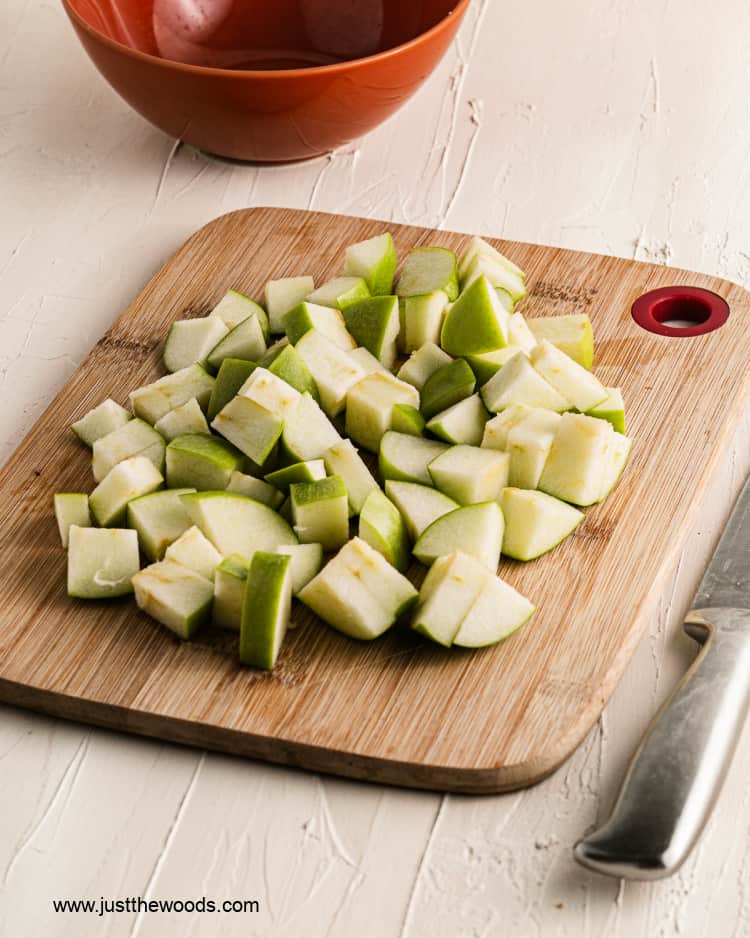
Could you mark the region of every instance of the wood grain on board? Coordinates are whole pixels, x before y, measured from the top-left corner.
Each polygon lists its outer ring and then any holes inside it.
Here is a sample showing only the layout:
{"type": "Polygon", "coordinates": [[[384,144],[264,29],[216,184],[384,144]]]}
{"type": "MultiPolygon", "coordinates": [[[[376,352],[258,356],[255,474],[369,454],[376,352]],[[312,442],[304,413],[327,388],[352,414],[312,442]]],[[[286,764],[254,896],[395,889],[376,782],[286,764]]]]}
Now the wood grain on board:
{"type": "Polygon", "coordinates": [[[138,611],[132,599],[104,602],[71,601],[65,594],[65,561],[51,509],[54,491],[91,491],[90,454],[67,429],[71,422],[108,395],[126,404],[128,391],[161,375],[161,343],[171,320],[206,314],[230,286],[260,297],[265,280],[309,271],[320,282],[340,270],[344,245],[390,229],[402,254],[413,244],[434,243],[460,249],[467,236],[320,213],[259,207],[220,217],[193,236],[156,276],[105,335],[0,473],[0,535],[4,550],[0,579],[0,700],[86,722],[247,756],[384,783],[476,793],[515,789],[542,779],[570,754],[599,715],[661,598],[662,586],[679,557],[705,489],[741,417],[748,390],[750,299],[741,288],[717,278],[659,266],[535,245],[492,241],[527,271],[530,294],[520,308],[529,316],[585,311],[592,317],[596,338],[596,373],[607,386],[622,386],[634,449],[628,469],[615,491],[559,549],[527,565],[503,561],[499,574],[535,601],[539,610],[529,624],[501,645],[478,652],[441,649],[399,627],[371,644],[353,642],[327,627],[299,605],[275,672],[266,674],[237,665],[236,635],[208,630],[194,642],[183,643],[138,611]],[[630,305],[643,291],[668,284],[690,284],[714,290],[731,303],[729,322],[711,335],[669,339],[642,331],[630,318],[630,305]]]}

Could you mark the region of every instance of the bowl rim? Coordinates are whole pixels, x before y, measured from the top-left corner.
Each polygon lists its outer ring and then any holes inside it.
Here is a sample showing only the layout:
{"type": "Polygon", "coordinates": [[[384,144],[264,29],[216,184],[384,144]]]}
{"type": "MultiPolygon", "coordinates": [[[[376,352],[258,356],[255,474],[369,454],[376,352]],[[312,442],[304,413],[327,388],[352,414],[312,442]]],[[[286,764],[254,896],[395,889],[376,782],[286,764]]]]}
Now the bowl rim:
{"type": "Polygon", "coordinates": [[[423,44],[447,29],[450,22],[462,19],[472,0],[455,0],[453,8],[433,26],[406,42],[370,55],[329,64],[289,69],[236,69],[194,65],[146,53],[118,42],[92,26],[74,9],[70,0],[62,0],[62,4],[70,19],[93,38],[114,50],[163,68],[211,76],[221,76],[252,79],[272,79],[295,78],[314,75],[329,75],[396,57],[405,51],[423,44]]]}

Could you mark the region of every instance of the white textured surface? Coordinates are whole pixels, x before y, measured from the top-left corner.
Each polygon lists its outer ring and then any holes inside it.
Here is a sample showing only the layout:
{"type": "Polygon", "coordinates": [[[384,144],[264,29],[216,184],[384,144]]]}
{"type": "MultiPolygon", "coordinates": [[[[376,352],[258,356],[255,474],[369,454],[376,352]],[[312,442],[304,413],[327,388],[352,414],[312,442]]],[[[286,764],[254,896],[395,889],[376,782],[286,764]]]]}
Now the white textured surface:
{"type": "MultiPolygon", "coordinates": [[[[57,2],[5,0],[0,9],[0,395],[0,456],[7,457],[95,341],[159,266],[192,231],[219,213],[254,204],[305,206],[600,251],[704,270],[750,282],[750,6],[738,0],[701,4],[532,0],[518,4],[476,0],[460,36],[434,77],[406,109],[366,140],[308,164],[267,169],[228,165],[172,143],[131,112],[100,79],[81,52],[57,2]]],[[[581,871],[571,860],[572,842],[606,813],[625,763],[647,721],[690,659],[692,646],[674,627],[697,574],[686,555],[661,611],[599,724],[568,764],[537,788],[506,796],[471,798],[388,790],[273,768],[66,724],[8,708],[0,708],[0,936],[265,936],[320,938],[527,938],[531,936],[740,936],[749,934],[750,744],[740,748],[721,803],[699,848],[679,875],[661,884],[622,884],[581,871]],[[51,897],[249,897],[262,902],[259,916],[53,916],[51,897]]],[[[717,491],[747,462],[747,434],[742,434],[733,460],[717,491]]],[[[716,535],[718,519],[704,518],[696,532],[696,544],[716,535]]]]}

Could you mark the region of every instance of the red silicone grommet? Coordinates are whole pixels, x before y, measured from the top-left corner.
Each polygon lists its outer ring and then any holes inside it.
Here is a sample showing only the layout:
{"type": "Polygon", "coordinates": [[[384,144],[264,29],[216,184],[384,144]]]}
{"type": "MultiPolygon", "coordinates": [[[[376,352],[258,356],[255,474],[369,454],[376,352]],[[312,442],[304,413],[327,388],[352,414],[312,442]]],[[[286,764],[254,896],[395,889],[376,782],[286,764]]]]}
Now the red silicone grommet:
{"type": "Polygon", "coordinates": [[[688,337],[706,334],[719,328],[727,321],[730,311],[727,302],[720,296],[706,289],[684,286],[662,287],[646,293],[636,300],[631,309],[633,319],[643,328],[655,334],[672,337],[688,337]],[[670,322],[679,322],[685,325],[669,325],[670,322]]]}

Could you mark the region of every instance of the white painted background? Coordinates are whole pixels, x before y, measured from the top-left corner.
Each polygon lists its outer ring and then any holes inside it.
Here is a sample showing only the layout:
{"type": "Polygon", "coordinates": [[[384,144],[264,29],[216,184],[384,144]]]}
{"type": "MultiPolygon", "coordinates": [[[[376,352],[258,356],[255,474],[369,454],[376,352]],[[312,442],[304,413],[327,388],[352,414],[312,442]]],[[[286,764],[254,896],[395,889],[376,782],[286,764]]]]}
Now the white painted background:
{"type": "MultiPolygon", "coordinates": [[[[259,204],[311,207],[599,251],[691,267],[750,283],[750,8],[743,0],[677,3],[672,0],[475,1],[460,35],[433,79],[401,113],[365,140],[308,164],[260,169],[217,162],[167,139],[130,111],[101,80],[82,53],[56,0],[3,0],[0,16],[0,453],[5,459],[97,339],[161,264],[192,231],[223,211],[259,204]]],[[[265,938],[486,938],[749,935],[748,861],[750,744],[741,747],[718,810],[700,847],[679,876],[660,884],[621,884],[580,870],[571,859],[572,842],[606,813],[625,763],[645,723],[691,658],[690,643],[673,626],[697,574],[687,559],[599,725],[565,767],[533,790],[497,797],[471,798],[392,790],[294,772],[70,725],[9,708],[0,708],[0,937],[261,936],[265,938]],[[52,916],[50,897],[201,896],[259,898],[260,916],[70,918],[52,916]]],[[[709,512],[696,534],[715,535],[718,520],[709,512]]],[[[741,442],[728,473],[747,462],[747,446],[741,442]]]]}

